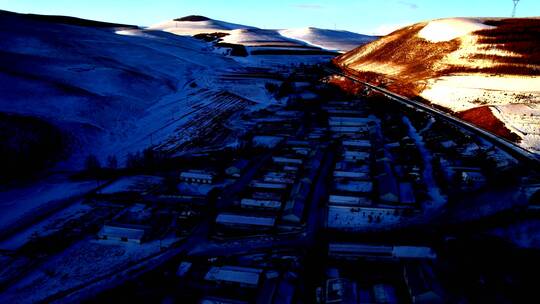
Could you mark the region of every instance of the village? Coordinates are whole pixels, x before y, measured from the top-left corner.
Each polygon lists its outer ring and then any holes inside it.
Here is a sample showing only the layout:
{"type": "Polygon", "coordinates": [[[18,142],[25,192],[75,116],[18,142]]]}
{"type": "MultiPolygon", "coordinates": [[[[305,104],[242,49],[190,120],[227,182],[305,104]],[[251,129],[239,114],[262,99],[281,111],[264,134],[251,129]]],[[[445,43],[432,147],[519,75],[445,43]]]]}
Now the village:
{"type": "MultiPolygon", "coordinates": [[[[451,226],[455,218],[451,209],[468,198],[473,202],[487,191],[499,187],[501,175],[506,177],[504,188],[513,193],[531,192],[519,177],[523,169],[517,160],[495,146],[424,113],[392,104],[366,89],[361,96],[348,96],[320,84],[313,85],[300,77],[286,102],[244,115],[238,123],[247,130],[236,147],[163,159],[150,155],[150,164],[119,173],[111,181],[91,174],[81,178],[95,178],[100,187],[80,202],[80,210],[64,219],[49,223],[47,233],[35,233],[29,241],[5,251],[0,287],[5,288],[37,264],[44,264],[42,277],[57,285],[74,276],[81,279],[71,286],[65,286],[46,301],[72,297],[113,275],[122,277],[121,284],[96,295],[91,302],[101,302],[112,297],[142,300],[156,299],[194,303],[441,303],[450,297],[461,299],[470,297],[444,287],[438,274],[448,272],[439,256],[453,234],[444,229],[426,230],[429,225],[451,226]],[[64,260],[80,254],[93,256],[76,274],[62,271],[64,260]]],[[[526,195],[505,203],[511,206],[528,203],[526,195]]]]}

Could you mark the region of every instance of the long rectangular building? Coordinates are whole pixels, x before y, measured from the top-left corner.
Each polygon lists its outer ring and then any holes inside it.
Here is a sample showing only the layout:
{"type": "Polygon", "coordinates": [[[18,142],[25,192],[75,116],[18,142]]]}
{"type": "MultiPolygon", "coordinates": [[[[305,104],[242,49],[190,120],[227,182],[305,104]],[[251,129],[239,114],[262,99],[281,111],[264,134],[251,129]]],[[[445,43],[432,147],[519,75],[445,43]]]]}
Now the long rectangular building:
{"type": "Polygon", "coordinates": [[[229,228],[242,230],[247,229],[270,229],[274,227],[276,221],[276,217],[267,217],[244,215],[240,214],[226,213],[222,213],[217,216],[216,220],[216,224],[229,228]]]}

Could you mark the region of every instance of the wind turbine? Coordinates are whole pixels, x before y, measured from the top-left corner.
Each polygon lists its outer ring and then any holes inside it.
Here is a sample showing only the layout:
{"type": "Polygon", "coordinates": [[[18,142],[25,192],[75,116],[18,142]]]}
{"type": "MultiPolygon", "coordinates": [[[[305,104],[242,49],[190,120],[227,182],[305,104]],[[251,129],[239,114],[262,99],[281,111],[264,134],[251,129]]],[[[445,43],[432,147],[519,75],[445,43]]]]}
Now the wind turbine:
{"type": "Polygon", "coordinates": [[[520,0],[513,0],[514,5],[512,15],[512,17],[515,17],[516,16],[517,8],[518,3],[519,5],[520,0]]]}

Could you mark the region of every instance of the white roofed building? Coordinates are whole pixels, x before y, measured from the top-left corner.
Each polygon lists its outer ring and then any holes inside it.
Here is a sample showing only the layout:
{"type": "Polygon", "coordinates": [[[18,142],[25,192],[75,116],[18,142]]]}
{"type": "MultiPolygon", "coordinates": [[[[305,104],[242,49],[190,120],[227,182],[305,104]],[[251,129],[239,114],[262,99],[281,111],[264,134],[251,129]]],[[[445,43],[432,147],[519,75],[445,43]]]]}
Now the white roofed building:
{"type": "Polygon", "coordinates": [[[212,183],[214,179],[214,175],[213,173],[209,173],[201,170],[188,170],[190,171],[181,172],[180,175],[180,180],[184,182],[192,183],[211,184],[213,184],[212,183]]]}
{"type": "Polygon", "coordinates": [[[243,287],[255,288],[258,287],[259,283],[263,270],[261,269],[245,267],[233,266],[222,266],[220,267],[211,267],[205,276],[205,280],[209,281],[213,281],[218,283],[233,284],[238,284],[243,287]]]}

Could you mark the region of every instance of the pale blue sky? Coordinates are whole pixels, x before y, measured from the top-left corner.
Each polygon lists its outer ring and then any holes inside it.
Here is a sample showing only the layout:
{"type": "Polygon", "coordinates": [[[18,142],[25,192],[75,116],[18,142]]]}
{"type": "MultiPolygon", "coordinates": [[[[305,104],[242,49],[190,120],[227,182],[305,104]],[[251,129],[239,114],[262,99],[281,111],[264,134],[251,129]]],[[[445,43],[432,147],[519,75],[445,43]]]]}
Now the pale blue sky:
{"type": "MultiPolygon", "coordinates": [[[[436,0],[307,0],[303,1],[285,0],[226,0],[222,1],[212,0],[0,0],[0,9],[26,13],[53,14],[67,15],[90,19],[148,26],[166,20],[193,14],[204,15],[211,18],[265,28],[293,28],[310,26],[343,29],[368,34],[387,31],[406,24],[424,20],[444,17],[495,16],[510,16],[512,9],[512,0],[452,0],[448,1],[436,0]]],[[[540,0],[522,0],[518,8],[518,16],[540,16],[540,0]]]]}

